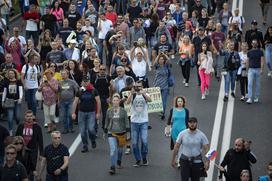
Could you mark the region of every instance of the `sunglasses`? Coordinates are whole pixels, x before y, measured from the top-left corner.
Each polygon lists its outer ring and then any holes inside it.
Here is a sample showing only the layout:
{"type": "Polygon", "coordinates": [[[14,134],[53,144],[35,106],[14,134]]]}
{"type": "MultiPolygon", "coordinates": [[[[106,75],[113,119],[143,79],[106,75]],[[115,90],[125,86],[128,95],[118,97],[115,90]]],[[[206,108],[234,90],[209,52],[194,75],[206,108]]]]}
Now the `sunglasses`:
{"type": "Polygon", "coordinates": [[[57,67],[54,65],[50,65],[50,67],[57,67]]]}
{"type": "Polygon", "coordinates": [[[61,137],[52,137],[55,139],[61,139],[61,137]]]}
{"type": "Polygon", "coordinates": [[[16,153],[14,152],[6,152],[6,155],[14,155],[16,153]]]}
{"type": "Polygon", "coordinates": [[[121,62],[127,62],[127,60],[121,60],[121,62]]]}
{"type": "Polygon", "coordinates": [[[23,142],[17,142],[15,143],[13,144],[15,145],[23,145],[23,142]]]}
{"type": "Polygon", "coordinates": [[[105,71],[107,69],[102,68],[104,69],[99,69],[105,71]]]}

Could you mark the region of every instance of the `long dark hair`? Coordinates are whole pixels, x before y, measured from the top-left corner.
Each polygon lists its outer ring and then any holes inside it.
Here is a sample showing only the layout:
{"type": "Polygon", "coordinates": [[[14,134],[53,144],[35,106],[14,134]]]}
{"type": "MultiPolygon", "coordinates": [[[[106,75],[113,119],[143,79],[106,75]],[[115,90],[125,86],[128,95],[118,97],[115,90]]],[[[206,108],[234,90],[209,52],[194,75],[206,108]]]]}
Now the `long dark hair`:
{"type": "Polygon", "coordinates": [[[75,66],[74,69],[74,73],[78,75],[80,74],[79,66],[77,62],[74,60],[70,60],[69,59],[68,64],[67,68],[69,72],[71,70],[69,66],[69,62],[73,61],[71,62],[73,62],[75,66]]]}
{"type": "MultiPolygon", "coordinates": [[[[59,3],[58,0],[54,0],[56,1],[53,1],[51,8],[54,10],[56,10],[55,7],[55,3],[58,2],[59,3]]],[[[59,4],[57,10],[61,9],[60,8],[60,4],[59,4]]]]}
{"type": "Polygon", "coordinates": [[[207,55],[208,44],[206,42],[202,42],[201,45],[201,52],[203,52],[203,47],[202,49],[203,45],[206,45],[207,48],[204,52],[205,55],[207,55]]]}
{"type": "Polygon", "coordinates": [[[269,37],[270,36],[269,33],[269,29],[272,29],[272,26],[269,26],[266,31],[265,36],[265,37],[269,37]]]}

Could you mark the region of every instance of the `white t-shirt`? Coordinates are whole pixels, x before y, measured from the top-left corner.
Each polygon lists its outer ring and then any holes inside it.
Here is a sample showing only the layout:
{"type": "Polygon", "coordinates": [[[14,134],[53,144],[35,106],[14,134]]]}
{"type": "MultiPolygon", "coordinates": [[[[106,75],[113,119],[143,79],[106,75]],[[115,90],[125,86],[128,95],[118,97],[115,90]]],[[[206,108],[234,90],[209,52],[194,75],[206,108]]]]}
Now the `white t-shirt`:
{"type": "Polygon", "coordinates": [[[40,73],[40,71],[38,70],[36,65],[32,66],[29,63],[28,65],[28,69],[26,73],[26,66],[25,64],[22,68],[22,73],[25,73],[26,74],[25,79],[25,87],[28,89],[37,89],[38,87],[38,73],[40,73]]]}
{"type": "Polygon", "coordinates": [[[87,30],[91,32],[92,34],[93,37],[94,35],[94,28],[92,26],[88,26],[87,28],[87,26],[83,26],[82,29],[82,31],[86,32],[87,30]]]}
{"type": "MultiPolygon", "coordinates": [[[[26,41],[24,37],[20,35],[18,37],[21,47],[24,47],[22,46],[26,45],[26,41]]],[[[14,36],[10,38],[8,42],[8,47],[11,43],[12,42],[13,42],[15,38],[14,36]]]]}
{"type": "Polygon", "coordinates": [[[229,24],[233,23],[238,22],[239,30],[242,31],[242,24],[245,24],[245,20],[244,17],[240,16],[233,16],[229,18],[229,23],[228,21],[229,24]]]}
{"type": "Polygon", "coordinates": [[[99,31],[98,38],[101,39],[105,39],[105,37],[106,35],[113,25],[111,21],[107,19],[105,21],[101,20],[100,23],[101,21],[101,30],[99,31]]]}
{"type": "Polygon", "coordinates": [[[148,105],[143,95],[140,94],[139,96],[137,93],[133,101],[132,99],[131,110],[131,122],[134,123],[144,123],[148,122],[148,105]]]}
{"type": "Polygon", "coordinates": [[[2,19],[2,24],[0,21],[0,27],[3,31],[4,30],[4,26],[6,26],[6,20],[4,18],[0,18],[2,19]]]}
{"type": "Polygon", "coordinates": [[[26,23],[27,21],[26,26],[26,30],[29,31],[37,31],[38,30],[38,26],[36,22],[33,20],[27,20],[26,23]]]}
{"type": "Polygon", "coordinates": [[[146,75],[146,69],[147,65],[145,60],[143,58],[143,60],[139,62],[136,57],[135,59],[134,57],[134,59],[131,63],[133,72],[134,72],[137,77],[142,77],[146,75]]]}

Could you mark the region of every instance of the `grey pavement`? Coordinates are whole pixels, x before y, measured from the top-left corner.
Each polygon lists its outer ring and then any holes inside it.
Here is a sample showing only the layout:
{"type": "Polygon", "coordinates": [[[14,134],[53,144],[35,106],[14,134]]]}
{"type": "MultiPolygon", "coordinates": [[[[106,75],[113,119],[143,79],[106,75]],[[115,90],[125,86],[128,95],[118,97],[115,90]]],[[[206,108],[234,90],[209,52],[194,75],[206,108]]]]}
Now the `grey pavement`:
{"type": "MultiPolygon", "coordinates": [[[[170,140],[164,136],[164,129],[166,122],[161,121],[158,114],[150,114],[150,124],[154,128],[149,131],[149,152],[148,159],[150,163],[148,167],[133,168],[134,161],[133,155],[123,155],[123,164],[125,168],[121,170],[117,170],[117,174],[113,176],[108,175],[108,170],[110,165],[109,154],[109,147],[107,141],[102,139],[102,132],[100,128],[97,143],[97,148],[87,153],[81,153],[81,143],[72,157],[71,156],[69,167],[69,180],[76,181],[96,180],[101,181],[121,181],[125,180],[134,181],[138,180],[145,181],[150,181],[154,180],[163,181],[176,181],[180,180],[179,170],[171,168],[170,161],[171,161],[170,140]]],[[[265,174],[265,167],[268,162],[272,161],[272,134],[271,130],[272,126],[272,79],[267,77],[265,72],[261,79],[261,103],[249,105],[239,101],[240,93],[238,86],[236,92],[238,98],[235,100],[232,130],[231,135],[231,147],[236,137],[242,137],[252,141],[252,150],[257,157],[257,163],[252,166],[253,174],[253,180],[257,180],[257,176],[265,174]]],[[[182,95],[186,97],[187,103],[187,107],[190,112],[190,116],[196,116],[199,120],[199,129],[203,131],[207,136],[209,140],[211,139],[219,91],[220,83],[213,79],[211,83],[210,95],[207,98],[207,100],[201,100],[200,89],[197,85],[196,70],[192,68],[189,87],[187,89],[182,83],[182,76],[180,67],[173,61],[173,73],[176,79],[176,83],[175,87],[171,89],[167,105],[168,112],[172,105],[173,97],[177,95],[182,95]]],[[[261,12],[257,1],[253,0],[244,0],[244,10],[243,14],[246,20],[246,27],[249,27],[251,19],[257,19],[262,30],[266,29],[261,25],[261,12]]],[[[78,127],[76,126],[76,133],[63,135],[63,143],[70,147],[74,140],[78,134],[78,127]]],[[[223,133],[226,108],[226,103],[224,105],[222,121],[220,131],[218,152],[221,148],[223,133]]],[[[45,145],[50,144],[50,137],[44,128],[44,139],[45,145]]],[[[38,114],[38,118],[42,123],[43,119],[43,112],[39,110],[38,114]]],[[[154,72],[150,72],[150,85],[153,85],[154,72]]],[[[269,19],[268,25],[272,25],[272,20],[269,19]]],[[[22,21],[16,21],[15,24],[19,25],[22,21]]],[[[213,176],[217,176],[217,171],[215,171],[213,176]]],[[[220,154],[215,162],[218,163],[220,154]]],[[[271,8],[269,18],[272,13],[271,8]]]]}

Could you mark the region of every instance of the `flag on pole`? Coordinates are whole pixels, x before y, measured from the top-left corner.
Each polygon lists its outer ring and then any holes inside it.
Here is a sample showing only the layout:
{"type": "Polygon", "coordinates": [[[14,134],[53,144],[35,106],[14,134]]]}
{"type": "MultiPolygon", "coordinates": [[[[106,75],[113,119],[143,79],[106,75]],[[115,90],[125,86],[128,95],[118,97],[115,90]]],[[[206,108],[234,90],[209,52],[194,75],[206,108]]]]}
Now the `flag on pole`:
{"type": "Polygon", "coordinates": [[[215,159],[217,155],[218,154],[216,150],[210,150],[206,155],[207,158],[211,161],[215,159]]]}

